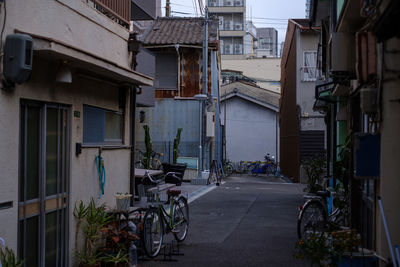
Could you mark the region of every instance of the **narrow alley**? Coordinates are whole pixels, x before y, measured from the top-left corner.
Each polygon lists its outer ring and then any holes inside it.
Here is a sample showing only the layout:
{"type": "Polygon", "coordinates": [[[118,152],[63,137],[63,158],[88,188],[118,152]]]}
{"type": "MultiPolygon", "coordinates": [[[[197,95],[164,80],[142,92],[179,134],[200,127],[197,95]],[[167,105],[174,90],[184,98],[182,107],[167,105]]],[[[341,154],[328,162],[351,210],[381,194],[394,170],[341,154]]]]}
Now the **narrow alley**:
{"type": "Polygon", "coordinates": [[[247,266],[306,266],[305,262],[296,260],[292,257],[294,244],[297,240],[296,230],[297,208],[298,204],[302,202],[303,188],[300,184],[287,183],[275,178],[242,176],[227,178],[226,183],[189,204],[190,214],[190,224],[188,236],[181,246],[179,251],[185,255],[172,257],[172,262],[162,261],[163,256],[159,255],[156,261],[139,261],[139,266],[247,266]]]}

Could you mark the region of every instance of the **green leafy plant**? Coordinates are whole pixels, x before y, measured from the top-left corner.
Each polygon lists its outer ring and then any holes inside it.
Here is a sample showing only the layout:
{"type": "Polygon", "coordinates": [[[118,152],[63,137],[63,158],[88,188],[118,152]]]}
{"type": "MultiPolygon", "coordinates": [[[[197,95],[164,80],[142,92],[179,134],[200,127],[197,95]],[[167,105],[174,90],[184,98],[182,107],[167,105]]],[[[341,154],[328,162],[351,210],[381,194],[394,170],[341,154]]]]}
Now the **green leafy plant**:
{"type": "Polygon", "coordinates": [[[303,161],[302,164],[306,172],[306,174],[308,179],[307,183],[307,187],[304,190],[310,193],[315,193],[318,191],[324,189],[321,185],[321,180],[322,182],[323,175],[326,171],[326,162],[324,157],[322,156],[315,156],[317,157],[310,158],[303,161]]]}
{"type": "Polygon", "coordinates": [[[0,249],[0,261],[2,266],[5,267],[20,267],[24,266],[24,261],[16,258],[14,251],[10,249],[7,247],[3,248],[5,249],[0,249]]]}
{"type": "Polygon", "coordinates": [[[121,249],[122,250],[119,250],[117,254],[105,254],[102,259],[103,259],[104,262],[108,263],[112,263],[113,266],[127,266],[129,262],[129,254],[125,251],[121,249]]]}
{"type": "Polygon", "coordinates": [[[184,128],[178,128],[176,136],[174,140],[173,147],[173,164],[176,164],[179,155],[178,148],[180,143],[181,133],[183,129],[184,128]]]}
{"type": "Polygon", "coordinates": [[[144,125],[143,127],[145,131],[145,142],[146,150],[144,154],[144,162],[143,160],[144,168],[146,169],[150,169],[151,163],[151,158],[153,153],[152,144],[150,133],[150,129],[148,125],[144,125]]]}
{"type": "Polygon", "coordinates": [[[336,266],[341,261],[343,256],[347,253],[351,254],[356,251],[361,242],[360,237],[355,230],[341,230],[337,231],[327,232],[323,234],[311,234],[307,239],[296,242],[293,256],[297,259],[307,259],[311,261],[311,265],[324,266],[336,266]]]}
{"type": "Polygon", "coordinates": [[[81,229],[84,235],[84,246],[80,252],[77,246],[77,240],[75,240],[76,251],[76,255],[79,261],[80,265],[96,265],[100,260],[100,254],[97,250],[100,245],[102,231],[106,226],[112,219],[112,216],[107,215],[104,204],[97,206],[93,198],[89,202],[86,206],[82,201],[75,203],[74,216],[77,220],[76,231],[76,238],[78,237],[78,233],[81,229]]]}

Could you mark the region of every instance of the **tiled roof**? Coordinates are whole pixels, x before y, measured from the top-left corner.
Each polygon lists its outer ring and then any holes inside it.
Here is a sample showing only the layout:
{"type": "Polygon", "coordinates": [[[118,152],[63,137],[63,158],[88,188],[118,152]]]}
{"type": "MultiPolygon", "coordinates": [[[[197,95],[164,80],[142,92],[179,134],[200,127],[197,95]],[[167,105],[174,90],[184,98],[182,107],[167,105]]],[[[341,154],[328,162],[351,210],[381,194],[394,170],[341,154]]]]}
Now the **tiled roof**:
{"type": "Polygon", "coordinates": [[[250,99],[261,102],[277,107],[279,106],[279,102],[280,94],[271,91],[249,84],[238,81],[238,82],[231,83],[220,87],[220,94],[222,98],[227,97],[233,94],[241,94],[246,96],[250,99]]]}
{"type": "MultiPolygon", "coordinates": [[[[203,38],[203,26],[204,18],[194,17],[186,17],[188,18],[177,17],[167,18],[163,17],[155,20],[153,24],[145,34],[142,39],[145,46],[179,44],[194,45],[201,45],[203,38]]],[[[209,43],[216,43],[218,36],[217,31],[218,23],[216,19],[209,22],[209,43]]]]}

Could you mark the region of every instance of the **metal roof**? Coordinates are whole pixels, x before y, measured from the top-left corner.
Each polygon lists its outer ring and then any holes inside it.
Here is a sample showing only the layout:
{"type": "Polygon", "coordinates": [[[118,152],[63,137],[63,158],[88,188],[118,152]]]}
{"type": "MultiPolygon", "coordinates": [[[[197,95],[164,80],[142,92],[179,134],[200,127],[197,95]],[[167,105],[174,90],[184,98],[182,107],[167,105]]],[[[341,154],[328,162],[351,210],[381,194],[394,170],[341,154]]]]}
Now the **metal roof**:
{"type": "Polygon", "coordinates": [[[255,103],[269,108],[277,111],[279,106],[279,102],[280,94],[240,81],[236,81],[238,82],[231,83],[220,87],[220,93],[222,101],[230,98],[236,96],[240,97],[255,103]]]}

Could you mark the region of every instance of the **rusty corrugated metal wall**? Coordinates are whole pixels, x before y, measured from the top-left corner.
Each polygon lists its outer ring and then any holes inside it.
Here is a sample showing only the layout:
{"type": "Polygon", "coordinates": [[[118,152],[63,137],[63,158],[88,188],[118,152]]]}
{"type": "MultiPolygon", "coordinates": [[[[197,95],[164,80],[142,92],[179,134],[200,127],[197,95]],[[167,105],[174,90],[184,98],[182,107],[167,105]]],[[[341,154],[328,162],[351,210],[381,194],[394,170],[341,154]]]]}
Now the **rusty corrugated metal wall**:
{"type": "MultiPolygon", "coordinates": [[[[289,47],[284,47],[287,49],[286,54],[287,52],[286,62],[281,64],[281,91],[280,114],[280,165],[282,173],[295,181],[299,181],[299,127],[298,108],[296,102],[296,75],[297,71],[296,66],[296,35],[294,34],[289,47]]],[[[292,33],[295,33],[295,29],[292,29],[292,33]]]]}
{"type": "MultiPolygon", "coordinates": [[[[176,90],[156,90],[155,94],[155,98],[172,98],[180,96],[181,97],[192,97],[197,94],[202,94],[202,55],[200,49],[192,48],[183,48],[180,53],[181,57],[180,68],[180,73],[179,77],[181,86],[180,91],[176,90]]],[[[211,95],[211,60],[209,60],[208,73],[208,91],[211,95]]]]}

